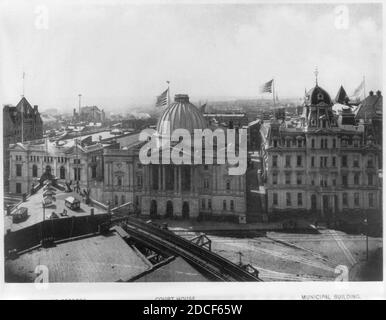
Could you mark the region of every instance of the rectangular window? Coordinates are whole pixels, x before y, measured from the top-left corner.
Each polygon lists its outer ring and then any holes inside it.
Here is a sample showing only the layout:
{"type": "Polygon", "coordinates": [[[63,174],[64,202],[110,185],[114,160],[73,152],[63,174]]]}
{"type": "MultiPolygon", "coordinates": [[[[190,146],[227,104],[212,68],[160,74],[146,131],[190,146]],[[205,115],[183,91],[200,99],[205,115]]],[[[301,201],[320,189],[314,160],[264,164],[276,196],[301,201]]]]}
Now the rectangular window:
{"type": "Polygon", "coordinates": [[[286,173],[285,176],[285,184],[291,184],[291,175],[288,173],[286,173]]]}
{"type": "Polygon", "coordinates": [[[353,167],[358,168],[359,166],[359,157],[358,156],[354,156],[353,159],[353,167]]]}
{"type": "Polygon", "coordinates": [[[348,204],[348,197],[347,193],[343,193],[342,202],[343,202],[343,206],[347,206],[348,204]]]}
{"type": "Polygon", "coordinates": [[[369,203],[369,207],[374,207],[374,195],[373,193],[369,193],[368,196],[369,203]]]}
{"type": "Polygon", "coordinates": [[[273,173],[272,178],[272,184],[276,185],[278,182],[278,177],[277,173],[273,173]]]}
{"type": "Polygon", "coordinates": [[[20,164],[16,164],[16,176],[22,176],[22,165],[20,164]]]}
{"type": "Polygon", "coordinates": [[[142,176],[141,175],[137,175],[137,186],[140,187],[142,186],[142,176]]]}
{"type": "Polygon", "coordinates": [[[272,158],[272,167],[277,167],[278,165],[278,157],[277,155],[273,155],[272,158]]]}
{"type": "Polygon", "coordinates": [[[368,157],[367,166],[369,168],[374,168],[374,161],[372,156],[370,156],[368,157]]]}
{"type": "Polygon", "coordinates": [[[331,141],[333,141],[333,149],[337,148],[336,147],[336,139],[335,138],[331,141]]]}
{"type": "Polygon", "coordinates": [[[301,174],[297,174],[297,180],[296,178],[297,184],[297,185],[301,185],[302,183],[302,175],[301,174]]]}
{"type": "Polygon", "coordinates": [[[297,156],[297,166],[300,167],[302,166],[302,156],[297,156]]]}
{"type": "Polygon", "coordinates": [[[211,199],[208,199],[208,209],[211,210],[212,208],[212,204],[211,199]]]}
{"type": "Polygon", "coordinates": [[[277,193],[273,193],[273,205],[278,205],[278,194],[277,193]]]}
{"type": "Polygon", "coordinates": [[[336,158],[334,155],[332,158],[332,167],[336,167],[336,158]]]}
{"type": "Polygon", "coordinates": [[[311,167],[314,167],[315,165],[315,158],[313,155],[311,158],[311,167]]]}
{"type": "Polygon", "coordinates": [[[354,204],[355,206],[359,206],[360,204],[359,197],[359,193],[354,193],[354,204]]]}
{"type": "Polygon", "coordinates": [[[372,174],[368,174],[368,185],[371,185],[369,186],[373,185],[373,175],[372,174]]]}
{"type": "Polygon", "coordinates": [[[320,158],[320,167],[322,168],[326,168],[328,163],[328,157],[323,156],[321,157],[320,158]]]}
{"type": "Polygon", "coordinates": [[[227,207],[226,200],[223,200],[223,210],[226,211],[227,209],[227,207]]]}
{"type": "Polygon", "coordinates": [[[313,138],[311,141],[311,148],[315,148],[315,141],[313,138]]]}
{"type": "Polygon", "coordinates": [[[202,199],[201,204],[202,209],[205,209],[206,206],[205,199],[202,199]]]}
{"type": "Polygon", "coordinates": [[[302,206],[303,204],[303,202],[302,193],[298,193],[297,198],[298,202],[298,206],[302,206]]]}
{"type": "Polygon", "coordinates": [[[79,168],[74,168],[74,180],[76,181],[80,180],[81,176],[80,173],[81,169],[79,168]]]}
{"type": "Polygon", "coordinates": [[[291,165],[291,156],[287,155],[285,158],[285,167],[290,167],[291,165]]]}
{"type": "Polygon", "coordinates": [[[348,182],[347,175],[342,175],[342,184],[343,186],[347,186],[348,184],[348,182]]]}
{"type": "Polygon", "coordinates": [[[230,200],[230,210],[233,211],[234,211],[234,200],[230,200]]]}
{"type": "Polygon", "coordinates": [[[95,165],[91,167],[92,180],[93,179],[95,179],[97,175],[97,168],[95,165]]]}
{"type": "Polygon", "coordinates": [[[354,185],[359,185],[359,179],[360,181],[359,177],[360,178],[359,174],[355,174],[354,177],[354,185]]]}
{"type": "Polygon", "coordinates": [[[347,167],[347,155],[343,155],[341,159],[342,162],[341,163],[342,167],[347,167]]]}
{"type": "Polygon", "coordinates": [[[291,142],[288,138],[288,140],[286,140],[286,147],[289,148],[291,147],[291,142]]]}
{"type": "Polygon", "coordinates": [[[291,195],[288,191],[286,194],[286,204],[287,206],[291,206],[291,195]]]}

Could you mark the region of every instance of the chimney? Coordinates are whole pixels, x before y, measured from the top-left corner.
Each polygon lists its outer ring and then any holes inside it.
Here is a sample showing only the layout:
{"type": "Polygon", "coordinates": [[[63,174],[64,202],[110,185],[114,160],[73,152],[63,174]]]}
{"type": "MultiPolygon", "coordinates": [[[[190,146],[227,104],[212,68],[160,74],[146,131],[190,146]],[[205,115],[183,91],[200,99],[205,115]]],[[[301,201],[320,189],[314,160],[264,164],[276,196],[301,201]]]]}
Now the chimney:
{"type": "Polygon", "coordinates": [[[371,96],[373,96],[374,92],[372,91],[370,91],[369,94],[371,96]]]}
{"type": "Polygon", "coordinates": [[[377,96],[379,97],[383,96],[382,95],[380,90],[379,89],[376,93],[377,96]]]}
{"type": "Polygon", "coordinates": [[[34,105],[34,110],[37,111],[38,111],[38,105],[34,105]]]}

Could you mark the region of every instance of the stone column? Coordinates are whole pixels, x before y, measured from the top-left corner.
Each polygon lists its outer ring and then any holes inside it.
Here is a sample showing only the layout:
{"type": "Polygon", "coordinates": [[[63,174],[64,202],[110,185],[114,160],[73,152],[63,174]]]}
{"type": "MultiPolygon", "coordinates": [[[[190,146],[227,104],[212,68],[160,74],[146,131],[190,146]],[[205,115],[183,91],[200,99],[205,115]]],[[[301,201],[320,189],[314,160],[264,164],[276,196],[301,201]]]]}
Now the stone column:
{"type": "Polygon", "coordinates": [[[177,193],[178,191],[178,187],[177,183],[178,183],[177,177],[178,173],[178,167],[174,166],[173,168],[174,172],[174,192],[177,193]]]}

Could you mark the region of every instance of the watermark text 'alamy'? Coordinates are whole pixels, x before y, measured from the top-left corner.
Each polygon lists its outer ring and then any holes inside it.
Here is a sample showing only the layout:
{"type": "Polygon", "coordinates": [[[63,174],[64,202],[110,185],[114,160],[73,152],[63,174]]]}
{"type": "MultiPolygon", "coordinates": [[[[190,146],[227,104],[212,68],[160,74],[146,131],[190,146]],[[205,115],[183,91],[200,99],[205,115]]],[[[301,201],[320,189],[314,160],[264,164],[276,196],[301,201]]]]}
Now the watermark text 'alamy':
{"type": "Polygon", "coordinates": [[[227,162],[229,166],[228,171],[229,175],[241,175],[245,173],[247,166],[247,130],[242,128],[238,129],[225,129],[219,128],[215,130],[208,129],[194,129],[192,135],[189,130],[182,128],[176,129],[170,133],[170,122],[164,121],[161,133],[153,129],[148,129],[142,130],[139,136],[139,141],[147,141],[141,148],[139,154],[139,158],[142,164],[174,164],[178,165],[185,164],[203,164],[207,165],[214,164],[224,164],[227,162]],[[238,142],[235,141],[238,136],[238,142]],[[216,150],[216,155],[213,154],[216,150]]]}

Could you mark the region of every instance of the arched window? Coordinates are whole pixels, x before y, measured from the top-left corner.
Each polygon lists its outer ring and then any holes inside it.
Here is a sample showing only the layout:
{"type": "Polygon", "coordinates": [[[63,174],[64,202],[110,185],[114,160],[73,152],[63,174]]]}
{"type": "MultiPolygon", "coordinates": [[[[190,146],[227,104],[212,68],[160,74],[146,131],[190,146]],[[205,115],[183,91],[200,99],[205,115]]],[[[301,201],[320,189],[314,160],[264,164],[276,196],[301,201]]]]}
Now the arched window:
{"type": "Polygon", "coordinates": [[[114,197],[114,202],[115,206],[118,206],[119,202],[118,196],[116,194],[114,197]]]}
{"type": "Polygon", "coordinates": [[[121,198],[121,204],[127,203],[126,202],[125,195],[122,195],[121,198]]]}
{"type": "Polygon", "coordinates": [[[60,179],[65,179],[66,178],[65,175],[65,169],[62,165],[62,167],[60,167],[60,179]]]}
{"type": "Polygon", "coordinates": [[[36,165],[33,165],[32,168],[32,175],[33,177],[37,177],[38,175],[38,169],[36,165]]]}
{"type": "Polygon", "coordinates": [[[118,186],[122,186],[122,177],[118,176],[117,179],[117,184],[118,186]]]}

